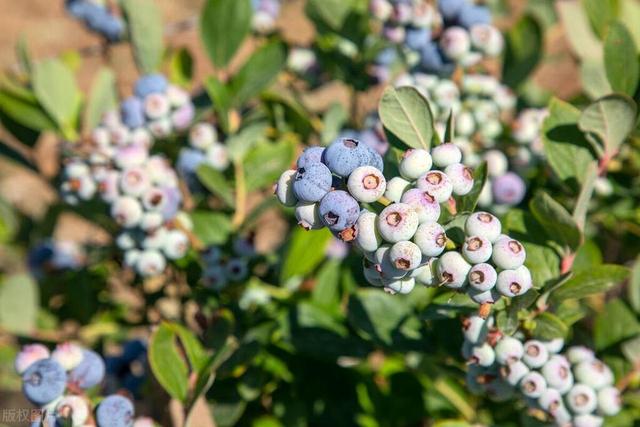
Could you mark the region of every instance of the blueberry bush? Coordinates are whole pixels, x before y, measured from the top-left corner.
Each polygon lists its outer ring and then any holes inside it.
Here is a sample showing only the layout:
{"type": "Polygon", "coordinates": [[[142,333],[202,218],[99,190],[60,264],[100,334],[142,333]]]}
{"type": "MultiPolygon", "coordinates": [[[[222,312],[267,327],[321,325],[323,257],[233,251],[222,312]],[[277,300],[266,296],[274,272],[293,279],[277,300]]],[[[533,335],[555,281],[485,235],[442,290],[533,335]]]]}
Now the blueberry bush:
{"type": "Polygon", "coordinates": [[[51,3],[85,36],[98,42],[93,48],[35,55],[25,37],[16,46],[15,64],[1,72],[0,97],[0,425],[63,426],[254,426],[623,427],[640,425],[640,132],[637,104],[640,100],[640,3],[635,0],[202,0],[190,18],[179,22],[156,0],[69,0],[51,3]]]}

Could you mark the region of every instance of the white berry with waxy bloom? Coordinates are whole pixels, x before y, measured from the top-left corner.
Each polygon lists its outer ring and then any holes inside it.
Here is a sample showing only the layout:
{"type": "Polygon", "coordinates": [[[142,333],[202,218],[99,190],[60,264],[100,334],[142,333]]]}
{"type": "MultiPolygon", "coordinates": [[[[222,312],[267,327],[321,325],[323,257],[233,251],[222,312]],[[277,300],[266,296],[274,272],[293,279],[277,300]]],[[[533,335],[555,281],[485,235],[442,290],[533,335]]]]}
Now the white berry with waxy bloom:
{"type": "Polygon", "coordinates": [[[521,359],[524,353],[524,348],[522,342],[516,338],[508,336],[504,336],[496,345],[496,360],[501,364],[513,363],[514,362],[521,359]]]}
{"type": "Polygon", "coordinates": [[[406,191],[411,187],[411,183],[400,177],[394,177],[387,182],[386,190],[383,196],[391,201],[397,203],[401,201],[401,198],[406,191]]]}
{"type": "Polygon", "coordinates": [[[399,279],[407,276],[408,272],[407,270],[397,268],[394,262],[391,260],[390,253],[391,245],[382,245],[375,253],[375,261],[380,272],[381,276],[383,280],[399,279]]]}
{"type": "Polygon", "coordinates": [[[477,315],[471,315],[463,320],[462,324],[463,332],[465,340],[475,344],[485,340],[490,329],[493,327],[494,321],[492,317],[485,319],[477,315]]]}
{"type": "Polygon", "coordinates": [[[614,378],[613,374],[610,368],[600,360],[595,359],[591,361],[585,361],[580,363],[574,367],[573,371],[577,382],[585,384],[597,390],[613,384],[614,378]]]}
{"type": "Polygon", "coordinates": [[[466,239],[463,245],[462,252],[463,255],[467,261],[473,264],[485,263],[491,258],[492,250],[492,245],[486,238],[479,236],[471,236],[466,239]]]}
{"type": "Polygon", "coordinates": [[[293,188],[293,184],[297,171],[298,170],[288,170],[282,173],[276,185],[275,193],[280,203],[286,206],[292,207],[296,205],[297,199],[294,193],[293,188]]]}
{"type": "Polygon", "coordinates": [[[388,280],[383,279],[384,290],[393,294],[397,293],[402,294],[407,294],[411,292],[415,286],[415,279],[410,277],[398,279],[388,280]]]}
{"type": "Polygon", "coordinates": [[[313,203],[299,202],[296,206],[295,211],[295,215],[299,225],[306,230],[315,230],[323,228],[324,226],[319,214],[318,203],[313,203]]]}
{"type": "Polygon", "coordinates": [[[599,390],[597,394],[598,406],[598,412],[604,415],[608,416],[612,416],[617,414],[621,410],[622,404],[620,392],[616,387],[609,386],[599,390]]]}
{"type": "Polygon", "coordinates": [[[386,189],[386,180],[381,171],[372,166],[361,166],[353,170],[348,179],[347,183],[347,187],[352,196],[357,200],[364,203],[372,203],[382,197],[386,189]]]}
{"type": "Polygon", "coordinates": [[[432,163],[432,158],[428,151],[423,149],[409,149],[404,153],[399,165],[399,171],[402,177],[410,181],[416,180],[419,177],[431,169],[432,163]]]}
{"type": "Polygon", "coordinates": [[[453,185],[450,179],[443,171],[433,170],[419,177],[417,181],[417,187],[422,190],[427,192],[433,196],[438,203],[444,203],[450,198],[453,191],[453,185]]]}
{"type": "Polygon", "coordinates": [[[183,231],[179,230],[171,230],[167,232],[164,244],[163,249],[164,254],[171,260],[175,260],[184,257],[189,247],[189,240],[187,235],[183,231]]]}
{"type": "Polygon", "coordinates": [[[531,283],[530,276],[522,272],[525,270],[503,270],[498,275],[496,285],[497,290],[503,295],[507,297],[514,297],[525,294],[531,287],[531,283]]]}
{"type": "Polygon", "coordinates": [[[413,270],[410,274],[410,276],[415,278],[417,282],[428,287],[433,287],[438,285],[437,280],[434,274],[433,269],[433,263],[435,259],[433,258],[425,264],[413,270]]]}
{"type": "Polygon", "coordinates": [[[539,398],[544,392],[547,388],[547,384],[543,376],[536,371],[532,371],[527,374],[521,379],[520,384],[520,389],[526,397],[535,398],[539,398]]]}
{"type": "Polygon", "coordinates": [[[382,210],[378,218],[378,229],[383,239],[389,242],[393,243],[405,240],[410,240],[414,235],[418,227],[419,221],[418,215],[410,205],[402,203],[393,203],[382,210]]]}
{"type": "Polygon", "coordinates": [[[440,216],[441,209],[439,204],[432,195],[425,191],[416,188],[406,191],[401,199],[401,202],[412,206],[418,215],[419,221],[421,223],[437,221],[440,216]]]}
{"type": "Polygon", "coordinates": [[[591,414],[581,414],[583,415],[578,415],[573,418],[572,423],[572,427],[602,427],[604,423],[604,419],[602,417],[591,414]]]}
{"type": "Polygon", "coordinates": [[[545,378],[550,387],[557,389],[560,393],[564,394],[573,386],[574,382],[573,375],[571,371],[571,366],[568,360],[564,356],[556,354],[550,357],[548,361],[544,365],[540,371],[545,378]]]}
{"type": "Polygon", "coordinates": [[[515,269],[523,265],[526,258],[526,252],[524,246],[519,241],[505,236],[497,239],[494,243],[493,248],[492,260],[497,267],[503,269],[515,269]]]}
{"type": "Polygon", "coordinates": [[[547,349],[541,341],[535,340],[530,340],[524,343],[524,351],[523,360],[526,365],[533,369],[541,368],[545,364],[549,358],[549,354],[547,349]]]}
{"type": "Polygon", "coordinates": [[[487,212],[477,212],[470,215],[465,222],[465,234],[473,236],[481,236],[493,243],[501,236],[501,224],[497,217],[487,212]]]}
{"type": "Polygon", "coordinates": [[[441,144],[434,147],[432,151],[432,156],[434,165],[441,168],[445,168],[451,165],[461,163],[462,159],[462,152],[460,148],[453,143],[449,142],[447,143],[441,144]]]}
{"type": "Polygon", "coordinates": [[[473,266],[470,270],[468,275],[469,285],[476,290],[483,292],[493,289],[496,283],[498,274],[492,265],[485,263],[481,263],[473,266]]]}
{"type": "Polygon", "coordinates": [[[358,231],[355,241],[356,245],[365,252],[372,252],[378,249],[382,243],[382,238],[378,230],[378,224],[377,226],[378,216],[374,213],[369,211],[363,210],[360,215],[356,224],[358,231]]]}
{"type": "Polygon", "coordinates": [[[166,266],[166,260],[164,256],[158,251],[149,249],[142,252],[138,258],[136,267],[138,274],[144,277],[154,276],[159,274],[163,272],[166,266]]]}
{"type": "Polygon", "coordinates": [[[452,185],[453,193],[459,196],[463,196],[467,194],[472,190],[474,182],[473,172],[472,169],[460,163],[456,163],[448,166],[445,169],[445,173],[448,177],[452,185]]]}
{"type": "Polygon", "coordinates": [[[488,304],[493,304],[501,298],[501,293],[497,292],[495,288],[485,291],[481,291],[472,287],[468,289],[468,294],[472,301],[476,303],[481,305],[488,304]]]}
{"type": "Polygon", "coordinates": [[[401,270],[413,270],[419,266],[422,258],[422,254],[419,247],[415,243],[408,241],[402,241],[394,244],[389,251],[389,256],[391,261],[395,267],[401,270]]]}
{"type": "Polygon", "coordinates": [[[588,414],[592,412],[596,409],[598,400],[595,391],[588,385],[576,383],[569,391],[566,397],[567,406],[574,414],[588,414]]]}
{"type": "Polygon", "coordinates": [[[142,217],[143,210],[141,205],[135,197],[123,196],[116,199],[115,201],[111,206],[111,215],[117,223],[124,227],[130,228],[138,225],[142,217]]]}
{"type": "Polygon", "coordinates": [[[439,279],[446,287],[456,289],[466,286],[468,273],[471,267],[458,252],[451,251],[445,253],[438,259],[437,266],[437,271],[439,279]]]}
{"type": "Polygon", "coordinates": [[[503,379],[508,383],[513,386],[517,386],[524,376],[525,377],[531,370],[523,362],[519,361],[515,361],[515,362],[501,366],[500,373],[503,379]]]}
{"type": "Polygon", "coordinates": [[[58,362],[64,369],[68,371],[74,368],[80,364],[82,360],[83,356],[82,348],[76,344],[69,342],[65,342],[67,343],[58,344],[55,349],[51,354],[51,358],[58,362]]]}
{"type": "Polygon", "coordinates": [[[437,222],[426,222],[419,226],[416,231],[413,239],[414,241],[420,249],[423,255],[429,257],[435,257],[440,255],[444,251],[447,241],[446,233],[443,227],[437,222]]]}
{"type": "Polygon", "coordinates": [[[595,359],[595,353],[590,349],[584,346],[572,346],[567,350],[565,354],[568,360],[574,365],[583,362],[587,361],[591,361],[595,359]]]}
{"type": "Polygon", "coordinates": [[[69,395],[63,397],[56,405],[55,411],[57,416],[57,420],[63,425],[70,420],[70,425],[74,427],[79,426],[84,426],[89,416],[89,407],[86,401],[81,396],[69,395]]]}

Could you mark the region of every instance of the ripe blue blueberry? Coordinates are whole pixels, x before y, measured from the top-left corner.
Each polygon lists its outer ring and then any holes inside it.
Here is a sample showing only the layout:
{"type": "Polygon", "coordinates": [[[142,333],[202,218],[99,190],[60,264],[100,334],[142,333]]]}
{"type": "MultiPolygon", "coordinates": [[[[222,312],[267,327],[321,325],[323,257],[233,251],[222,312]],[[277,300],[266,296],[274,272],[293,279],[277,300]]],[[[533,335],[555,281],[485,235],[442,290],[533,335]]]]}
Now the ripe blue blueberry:
{"type": "Polygon", "coordinates": [[[332,182],[332,176],[330,170],[323,163],[312,163],[306,167],[298,169],[293,184],[293,190],[295,195],[298,200],[308,202],[315,202],[319,201],[331,190],[332,182]]]}
{"type": "Polygon", "coordinates": [[[359,141],[352,139],[342,139],[334,142],[325,149],[322,155],[322,159],[332,173],[345,178],[349,176],[353,170],[360,166],[364,166],[368,165],[376,167],[380,166],[381,160],[379,164],[373,153],[379,157],[379,155],[359,141]]]}
{"type": "Polygon", "coordinates": [[[475,5],[468,5],[460,10],[458,17],[458,23],[465,28],[469,29],[475,25],[486,24],[490,24],[491,20],[491,13],[489,9],[485,6],[475,5]]]}
{"type": "Polygon", "coordinates": [[[440,12],[445,19],[450,21],[455,19],[463,8],[467,5],[467,0],[438,0],[438,7],[440,12]]]}
{"type": "Polygon", "coordinates": [[[520,176],[512,172],[508,172],[503,175],[496,178],[492,181],[492,191],[494,199],[496,203],[510,206],[517,205],[523,200],[526,192],[526,185],[520,176]]]}
{"type": "Polygon", "coordinates": [[[83,389],[88,389],[97,385],[103,380],[105,373],[105,365],[101,356],[90,350],[84,349],[81,363],[69,372],[69,382],[74,384],[83,389]]]}
{"type": "Polygon", "coordinates": [[[100,402],[96,411],[96,420],[99,427],[130,427],[133,425],[134,417],[134,408],[132,402],[125,397],[118,395],[110,395],[100,402]]]}
{"type": "Polygon", "coordinates": [[[355,225],[359,217],[360,209],[358,202],[347,192],[339,190],[328,192],[320,201],[319,210],[320,216],[325,225],[331,230],[335,232],[340,232],[355,225]]]}
{"type": "Polygon", "coordinates": [[[135,85],[134,92],[137,97],[143,99],[149,95],[155,93],[164,93],[167,89],[168,85],[168,81],[163,75],[159,74],[150,74],[139,78],[135,85]]]}
{"type": "Polygon", "coordinates": [[[52,358],[39,360],[26,369],[22,375],[22,390],[27,399],[39,406],[43,406],[53,401],[62,396],[66,387],[67,380],[67,376],[63,367],[52,358]]]}
{"type": "Polygon", "coordinates": [[[314,163],[321,163],[323,153],[326,148],[316,146],[314,147],[307,147],[304,151],[299,157],[297,161],[297,168],[303,168],[307,165],[314,163]]]}
{"type": "Polygon", "coordinates": [[[406,36],[405,43],[408,48],[412,50],[418,50],[427,43],[431,41],[431,31],[427,28],[412,28],[407,31],[406,36]]]}
{"type": "Polygon", "coordinates": [[[131,128],[135,128],[142,127],[145,122],[144,109],[142,101],[136,97],[129,97],[121,103],[120,109],[123,123],[131,128]]]}

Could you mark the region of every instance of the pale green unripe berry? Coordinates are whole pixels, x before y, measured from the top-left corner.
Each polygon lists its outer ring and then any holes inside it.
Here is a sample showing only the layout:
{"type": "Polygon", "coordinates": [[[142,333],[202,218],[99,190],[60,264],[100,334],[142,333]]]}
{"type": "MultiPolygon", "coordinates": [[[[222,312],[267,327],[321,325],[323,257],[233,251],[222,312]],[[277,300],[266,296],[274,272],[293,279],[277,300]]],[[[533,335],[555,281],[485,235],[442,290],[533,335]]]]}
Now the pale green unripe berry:
{"type": "Polygon", "coordinates": [[[377,222],[378,218],[375,213],[366,210],[361,212],[357,222],[358,233],[355,240],[356,245],[364,251],[367,252],[372,252],[378,249],[382,243],[382,238],[378,230],[377,222]]]}
{"type": "Polygon", "coordinates": [[[432,158],[428,151],[423,149],[409,149],[404,153],[399,165],[399,171],[402,177],[409,181],[413,181],[431,169],[432,163],[432,158]]]}
{"type": "Polygon", "coordinates": [[[283,172],[278,181],[275,192],[278,199],[283,205],[288,206],[295,206],[297,202],[297,198],[295,196],[293,192],[293,184],[297,170],[288,170],[283,172]]]}
{"type": "Polygon", "coordinates": [[[458,289],[464,287],[467,282],[467,276],[471,267],[458,252],[452,251],[443,254],[439,259],[437,265],[437,271],[439,280],[448,288],[458,289]]]}
{"type": "Polygon", "coordinates": [[[295,215],[299,225],[306,230],[316,230],[325,227],[320,217],[318,207],[318,203],[298,202],[295,211],[295,215]]]}
{"type": "Polygon", "coordinates": [[[411,187],[411,183],[400,177],[395,177],[387,182],[386,190],[384,194],[385,197],[393,202],[398,203],[401,199],[403,194],[411,187]]]}

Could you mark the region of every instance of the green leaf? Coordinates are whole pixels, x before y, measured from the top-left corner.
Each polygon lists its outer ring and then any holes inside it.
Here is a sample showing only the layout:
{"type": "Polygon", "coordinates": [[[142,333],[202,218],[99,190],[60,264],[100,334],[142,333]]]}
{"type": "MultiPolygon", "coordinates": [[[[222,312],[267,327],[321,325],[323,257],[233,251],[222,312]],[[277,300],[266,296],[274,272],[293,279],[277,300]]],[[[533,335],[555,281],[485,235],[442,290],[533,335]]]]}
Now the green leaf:
{"type": "Polygon", "coordinates": [[[81,101],[81,94],[77,86],[73,73],[64,65],[59,60],[53,59],[49,59],[36,64],[34,68],[32,79],[33,90],[38,100],[44,109],[55,121],[64,132],[72,131],[76,121],[81,101]]]}
{"type": "Polygon", "coordinates": [[[209,358],[206,351],[195,334],[180,324],[175,323],[171,323],[170,326],[176,333],[184,350],[190,365],[190,370],[197,372],[203,368],[209,358]]]}
{"type": "Polygon", "coordinates": [[[535,327],[533,331],[533,336],[538,339],[548,341],[558,338],[564,338],[567,336],[569,329],[567,325],[558,317],[548,312],[541,312],[535,319],[535,327]]]}
{"type": "Polygon", "coordinates": [[[596,318],[594,325],[594,342],[597,350],[603,350],[627,338],[637,335],[640,331],[640,324],[632,312],[623,301],[616,299],[608,302],[603,310],[596,318]]]}
{"type": "Polygon", "coordinates": [[[564,33],[567,37],[573,50],[582,60],[589,59],[602,59],[602,44],[593,31],[588,18],[580,2],[574,1],[567,1],[565,2],[556,2],[556,6],[564,29],[564,33]]]}
{"type": "Polygon", "coordinates": [[[341,263],[335,260],[330,260],[320,269],[317,275],[315,285],[312,294],[312,300],[315,305],[322,307],[330,311],[335,311],[338,306],[339,300],[340,267],[341,263]]]}
{"type": "Polygon", "coordinates": [[[0,196],[0,243],[4,243],[8,242],[13,239],[18,230],[20,224],[18,218],[11,205],[7,202],[0,196]]]}
{"type": "Polygon", "coordinates": [[[610,23],[614,20],[618,13],[618,9],[619,0],[582,0],[586,13],[592,26],[595,30],[597,35],[603,39],[605,35],[610,23]]]}
{"type": "Polygon", "coordinates": [[[4,329],[11,333],[31,333],[36,326],[39,304],[39,290],[37,285],[29,275],[23,274],[18,274],[5,277],[0,283],[0,326],[4,329]]]}
{"type": "Polygon", "coordinates": [[[200,165],[196,172],[199,180],[211,193],[219,197],[227,206],[234,207],[234,197],[232,184],[229,183],[221,172],[208,165],[200,165]]]}
{"type": "Polygon", "coordinates": [[[590,105],[583,111],[578,123],[581,130],[596,135],[600,140],[604,147],[605,155],[610,157],[616,154],[624,141],[635,126],[637,108],[635,102],[630,98],[624,95],[612,94],[599,99],[590,105]]]}
{"type": "Polygon", "coordinates": [[[177,343],[177,334],[170,324],[163,323],[155,330],[150,339],[148,354],[149,363],[153,372],[155,377],[169,395],[178,400],[184,403],[186,401],[188,392],[188,377],[189,373],[187,365],[180,353],[177,343]]]}
{"type": "Polygon", "coordinates": [[[539,191],[533,198],[530,203],[530,209],[537,220],[546,230],[549,237],[574,251],[581,245],[582,234],[574,220],[564,207],[543,191],[539,191]]]}
{"type": "Polygon", "coordinates": [[[614,91],[633,96],[637,88],[640,71],[637,48],[632,37],[626,26],[620,22],[613,22],[609,27],[605,41],[604,50],[604,61],[607,77],[614,91]]]}
{"type": "Polygon", "coordinates": [[[220,125],[223,131],[228,134],[230,129],[229,122],[229,111],[231,107],[231,95],[227,86],[215,77],[210,75],[205,81],[204,85],[208,95],[212,102],[214,110],[217,112],[220,125]]]}
{"type": "Polygon", "coordinates": [[[281,281],[284,281],[295,276],[304,276],[309,273],[319,265],[325,258],[325,250],[328,243],[332,236],[328,229],[324,229],[316,231],[306,231],[301,228],[297,228],[292,234],[290,241],[284,260],[281,276],[281,281]]]}
{"type": "Polygon", "coordinates": [[[590,59],[583,61],[580,65],[581,79],[584,92],[592,99],[596,99],[614,92],[607,77],[607,73],[603,61],[590,59]]]}
{"type": "Polygon", "coordinates": [[[334,30],[340,29],[351,9],[353,1],[351,0],[309,0],[307,3],[307,14],[312,17],[318,17],[327,25],[334,30]]]}
{"type": "Polygon", "coordinates": [[[250,0],[207,0],[200,18],[200,34],[206,51],[215,67],[225,68],[236,53],[250,30],[252,15],[252,9],[250,0]]]}
{"type": "Polygon", "coordinates": [[[144,74],[155,72],[159,68],[164,54],[163,31],[163,24],[161,12],[156,1],[152,0],[123,0],[122,5],[128,23],[130,35],[134,50],[134,54],[137,65],[140,71],[144,74]]]}
{"type": "Polygon", "coordinates": [[[22,125],[35,130],[57,130],[58,128],[56,124],[43,108],[35,101],[26,100],[11,93],[4,90],[0,90],[0,110],[13,120],[22,125]]]}
{"type": "Polygon", "coordinates": [[[20,37],[16,45],[16,55],[20,64],[21,69],[27,74],[31,74],[33,62],[29,51],[27,43],[27,39],[23,33],[20,37]]]}
{"type": "Polygon", "coordinates": [[[227,240],[232,228],[230,219],[225,214],[206,211],[194,211],[191,215],[191,219],[193,223],[193,232],[204,245],[218,245],[226,243],[227,240]]]}
{"type": "Polygon", "coordinates": [[[625,23],[633,38],[636,46],[640,46],[640,28],[637,24],[640,20],[640,4],[635,0],[621,0],[620,8],[621,8],[620,14],[618,15],[620,20],[625,23]]]}
{"type": "Polygon", "coordinates": [[[628,275],[630,271],[626,268],[621,266],[608,264],[602,264],[604,265],[594,266],[588,270],[579,271],[574,274],[560,286],[551,292],[550,301],[554,303],[559,303],[568,299],[580,299],[591,295],[608,291],[624,280],[628,275]]]}
{"type": "Polygon", "coordinates": [[[411,308],[404,299],[389,295],[377,289],[362,289],[350,298],[348,316],[350,323],[354,325],[360,332],[368,338],[377,340],[388,345],[393,344],[393,333],[400,327],[402,322],[408,314],[411,308]]]}
{"type": "Polygon", "coordinates": [[[183,47],[175,51],[171,56],[169,67],[169,75],[172,82],[184,87],[188,87],[190,84],[194,74],[194,62],[193,57],[188,49],[183,47]]]}
{"type": "Polygon", "coordinates": [[[587,165],[594,160],[589,144],[578,127],[578,121],[580,117],[580,111],[568,103],[555,98],[549,103],[549,115],[544,121],[542,131],[543,140],[546,158],[556,175],[563,181],[572,181],[583,182],[586,171],[587,165]]]}
{"type": "Polygon", "coordinates": [[[101,121],[104,114],[116,108],[117,106],[116,80],[115,75],[109,68],[103,66],[99,71],[92,84],[91,89],[84,116],[85,120],[84,127],[88,130],[95,129],[101,121]]]}
{"type": "Polygon", "coordinates": [[[598,163],[594,161],[588,165],[583,184],[574,208],[573,217],[580,230],[585,230],[586,218],[589,206],[598,176],[598,163]]]}
{"type": "Polygon", "coordinates": [[[268,126],[265,122],[259,122],[250,125],[242,129],[236,134],[228,138],[226,141],[229,157],[234,161],[242,161],[245,157],[248,151],[254,147],[258,142],[265,139],[264,135],[268,126]]]}
{"type": "Polygon", "coordinates": [[[470,192],[464,196],[458,198],[456,208],[459,213],[470,213],[474,211],[480,197],[480,195],[487,179],[487,163],[483,162],[480,166],[475,169],[474,174],[474,181],[473,186],[470,192]]]}
{"type": "Polygon", "coordinates": [[[503,68],[503,82],[513,88],[517,88],[524,82],[525,82],[537,65],[542,55],[543,49],[543,30],[537,19],[531,15],[525,15],[506,33],[506,43],[505,56],[503,68]]]}
{"type": "Polygon", "coordinates": [[[621,346],[621,350],[623,354],[624,354],[628,361],[635,365],[640,363],[640,335],[634,338],[624,342],[621,346]]]}
{"type": "Polygon", "coordinates": [[[342,105],[342,104],[336,102],[332,104],[324,115],[323,120],[323,124],[321,136],[321,143],[324,145],[328,145],[336,139],[348,118],[348,114],[342,105]]]}
{"type": "Polygon", "coordinates": [[[434,133],[433,119],[429,104],[425,97],[412,87],[404,87],[398,88],[388,87],[383,94],[379,106],[379,112],[380,118],[386,130],[409,147],[429,150],[434,133]]]}
{"type": "Polygon", "coordinates": [[[266,44],[255,51],[230,82],[231,90],[233,94],[232,101],[234,106],[239,107],[260,93],[274,81],[285,64],[286,58],[285,45],[279,41],[274,41],[266,44]]]}
{"type": "Polygon", "coordinates": [[[628,286],[628,298],[632,308],[636,311],[635,312],[640,314],[640,256],[634,263],[631,270],[631,275],[628,286]]]}
{"type": "Polygon", "coordinates": [[[270,185],[278,179],[283,170],[286,170],[293,161],[296,147],[294,141],[284,140],[275,143],[266,141],[260,142],[248,153],[244,161],[244,168],[246,176],[246,186],[248,191],[260,189],[270,185]]]}

